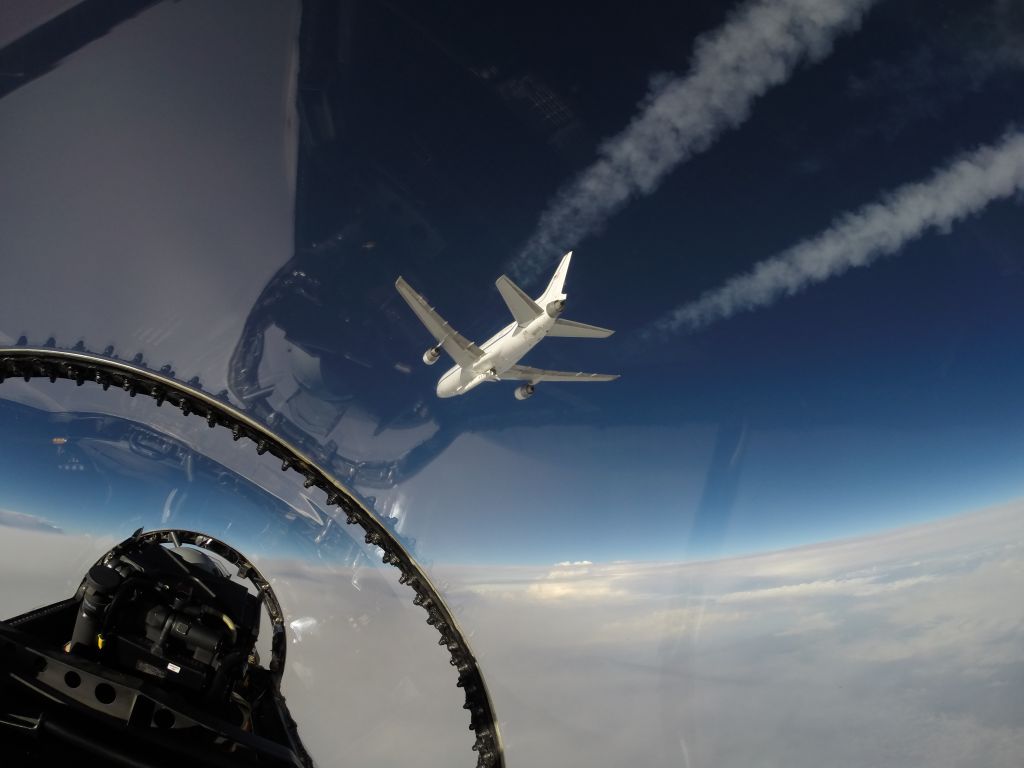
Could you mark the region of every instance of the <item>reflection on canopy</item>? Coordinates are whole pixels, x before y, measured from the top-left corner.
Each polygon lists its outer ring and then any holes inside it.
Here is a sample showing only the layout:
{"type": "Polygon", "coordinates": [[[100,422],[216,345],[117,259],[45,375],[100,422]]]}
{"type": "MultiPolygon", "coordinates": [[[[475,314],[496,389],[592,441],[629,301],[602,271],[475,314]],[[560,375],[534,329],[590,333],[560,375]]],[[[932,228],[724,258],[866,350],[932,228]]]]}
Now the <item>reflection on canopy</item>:
{"type": "MultiPolygon", "coordinates": [[[[4,154],[0,346],[86,353],[169,376],[231,408],[291,444],[376,516],[376,525],[427,565],[482,658],[517,759],[524,763],[743,765],[769,760],[794,766],[880,762],[1017,766],[1022,747],[1020,699],[1020,504],[978,511],[1020,496],[1024,372],[1019,161],[984,164],[968,179],[1003,183],[973,203],[960,184],[931,185],[949,231],[909,226],[935,208],[885,191],[911,189],[1020,121],[1022,15],[1014,1],[788,0],[653,4],[624,15],[616,5],[473,5],[313,0],[185,2],[11,0],[18,31],[0,33],[0,141],[4,154]],[[504,311],[489,284],[504,270],[543,274],[570,247],[588,264],[571,275],[573,310],[620,330],[605,347],[572,350],[581,369],[624,372],[615,388],[576,393],[553,385],[525,404],[482,386],[473,399],[438,400],[420,358],[429,342],[392,287],[402,273],[475,338],[504,311]],[[660,317],[795,247],[803,270],[823,276],[823,252],[875,253],[877,241],[901,255],[692,333],[643,333],[660,317]]],[[[194,417],[94,386],[10,380],[1,388],[1,601],[25,610],[72,591],[89,561],[135,527],[173,524],[210,530],[260,559],[288,611],[290,703],[316,759],[393,765],[398,745],[410,745],[409,763],[447,765],[465,750],[465,718],[437,637],[381,566],[388,553],[348,528],[319,488],[194,417]]],[[[551,369],[564,362],[555,341],[526,362],[551,369]]],[[[785,286],[806,285],[773,261],[785,286]]]]}

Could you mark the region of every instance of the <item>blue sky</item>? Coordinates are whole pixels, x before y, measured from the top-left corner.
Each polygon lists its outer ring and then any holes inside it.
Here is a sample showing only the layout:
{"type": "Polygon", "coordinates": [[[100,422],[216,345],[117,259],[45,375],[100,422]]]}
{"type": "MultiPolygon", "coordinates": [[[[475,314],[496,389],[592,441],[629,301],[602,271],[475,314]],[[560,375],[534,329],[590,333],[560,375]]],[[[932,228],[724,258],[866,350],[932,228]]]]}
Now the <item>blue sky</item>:
{"type": "Polygon", "coordinates": [[[394,461],[394,487],[355,484],[386,515],[398,509],[421,557],[432,562],[552,562],[564,560],[679,559],[766,549],[873,531],[972,509],[1021,495],[1024,368],[1017,346],[1024,328],[1021,192],[1013,183],[942,227],[921,226],[875,262],[702,327],[652,331],[658,321],[763,262],[804,244],[909,184],[927,181],[966,153],[997,144],[1020,125],[1022,20],[1011,2],[835,1],[833,21],[819,19],[794,38],[743,20],[759,9],[800,15],[802,0],[656,7],[623,18],[602,10],[581,26],[572,10],[526,6],[505,17],[475,11],[363,8],[353,18],[349,70],[302,81],[301,94],[317,93],[335,122],[313,122],[311,101],[295,107],[288,46],[298,7],[283,1],[248,19],[240,43],[237,3],[161,3],[0,102],[12,172],[2,187],[0,241],[24,288],[4,296],[0,335],[136,351],[216,390],[229,385],[231,354],[261,336],[260,382],[275,386],[267,404],[304,428],[311,445],[332,443],[351,461],[394,461]],[[390,287],[402,273],[465,335],[482,341],[507,320],[492,280],[508,269],[535,291],[567,248],[575,248],[566,316],[618,330],[608,341],[549,340],[525,361],[538,366],[623,373],[612,385],[546,385],[527,403],[514,402],[509,385],[489,385],[453,402],[434,399],[433,386],[444,365],[425,369],[418,359],[431,340],[390,287]],[[580,226],[549,225],[567,205],[580,207],[574,185],[600,171],[603,182],[580,226]],[[184,67],[170,66],[185,39],[198,51],[184,67]],[[716,70],[709,50],[742,63],[716,70]],[[303,356],[318,366],[314,382],[295,360],[303,356]],[[632,191],[618,202],[609,191],[625,179],[632,191]],[[667,121],[644,128],[652,109],[665,111],[667,121]],[[764,79],[765,64],[779,64],[780,76],[764,79]]]}
{"type": "MultiPolygon", "coordinates": [[[[237,452],[227,432],[201,450],[190,450],[187,440],[135,420],[139,413],[125,414],[128,401],[116,399],[110,405],[121,416],[102,416],[90,409],[78,414],[54,413],[12,402],[0,402],[5,438],[0,445],[0,458],[7,470],[0,480],[0,525],[56,530],[71,535],[91,534],[120,541],[138,528],[174,527],[200,531],[228,540],[251,557],[289,557],[350,563],[355,551],[349,539],[330,537],[325,548],[316,548],[302,514],[310,515],[300,482],[285,484],[293,492],[284,500],[252,479],[259,460],[251,446],[237,452]],[[247,472],[240,474],[230,467],[239,463],[247,472]]],[[[75,391],[71,382],[49,385],[46,393],[57,398],[75,391]]],[[[152,412],[152,421],[159,424],[156,405],[141,401],[141,413],[152,412]]],[[[205,435],[185,429],[184,434],[202,442],[205,435]]],[[[185,426],[207,429],[202,422],[185,426]]],[[[105,394],[97,387],[100,403],[105,394]]]]}

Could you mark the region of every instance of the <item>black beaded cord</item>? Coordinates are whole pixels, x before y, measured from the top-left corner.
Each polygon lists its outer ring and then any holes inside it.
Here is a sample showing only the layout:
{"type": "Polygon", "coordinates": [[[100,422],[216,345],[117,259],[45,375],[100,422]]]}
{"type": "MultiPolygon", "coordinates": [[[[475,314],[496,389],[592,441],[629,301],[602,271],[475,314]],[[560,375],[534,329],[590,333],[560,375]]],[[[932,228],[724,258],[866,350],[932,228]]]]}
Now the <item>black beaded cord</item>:
{"type": "Polygon", "coordinates": [[[18,346],[0,348],[0,381],[18,378],[28,381],[36,378],[72,380],[80,387],[87,381],[100,385],[104,390],[116,389],[131,396],[142,395],[153,398],[158,407],[166,403],[180,410],[183,416],[197,416],[205,420],[210,428],[226,427],[234,440],[249,439],[259,455],[269,453],[280,462],[281,470],[300,473],[305,487],[323,490],[331,521],[361,526],[365,541],[383,549],[383,561],[399,570],[399,582],[414,591],[413,603],[426,609],[428,623],[439,632],[439,645],[446,647],[458,675],[457,684],[465,693],[463,708],[470,712],[470,729],[476,734],[472,750],[477,753],[477,768],[504,768],[503,746],[494,710],[481,672],[462,630],[430,579],[387,527],[342,484],[291,444],[229,404],[226,391],[215,396],[202,391],[197,377],[185,383],[174,378],[175,373],[168,364],[157,371],[147,368],[140,354],[128,362],[117,359],[111,346],[101,355],[88,351],[81,341],[71,350],[55,349],[55,341],[49,338],[44,347],[31,347],[21,338],[18,346]],[[337,505],[343,517],[329,509],[337,505]]]}

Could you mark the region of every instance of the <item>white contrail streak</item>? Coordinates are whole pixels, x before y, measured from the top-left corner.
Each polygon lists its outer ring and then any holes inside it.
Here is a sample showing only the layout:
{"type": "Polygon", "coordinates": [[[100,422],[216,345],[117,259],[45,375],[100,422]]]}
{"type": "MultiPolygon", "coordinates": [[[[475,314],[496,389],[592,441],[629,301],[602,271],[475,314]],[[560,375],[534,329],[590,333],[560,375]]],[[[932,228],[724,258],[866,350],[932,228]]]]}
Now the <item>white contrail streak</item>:
{"type": "Polygon", "coordinates": [[[791,295],[810,285],[841,274],[850,268],[867,266],[880,257],[895,253],[905,244],[931,231],[946,233],[952,225],[978,212],[993,201],[1009,197],[1024,189],[1024,133],[1010,133],[997,144],[986,146],[961,156],[926,180],[905,185],[889,193],[880,200],[839,218],[824,232],[754,266],[750,271],[735,277],[691,303],[680,307],[655,324],[656,329],[667,331],[694,329],[741,312],[770,304],[781,297],[791,295]]]}
{"type": "Polygon", "coordinates": [[[673,168],[709,146],[720,133],[745,121],[754,100],[772,87],[786,81],[801,60],[817,61],[826,56],[836,35],[857,28],[863,15],[875,0],[754,0],[738,8],[721,28],[697,40],[689,73],[651,91],[627,129],[602,145],[598,160],[555,196],[541,217],[535,233],[508,267],[518,279],[529,280],[548,267],[552,257],[576,246],[581,238],[598,230],[609,216],[634,197],[650,194],[673,168]]]}

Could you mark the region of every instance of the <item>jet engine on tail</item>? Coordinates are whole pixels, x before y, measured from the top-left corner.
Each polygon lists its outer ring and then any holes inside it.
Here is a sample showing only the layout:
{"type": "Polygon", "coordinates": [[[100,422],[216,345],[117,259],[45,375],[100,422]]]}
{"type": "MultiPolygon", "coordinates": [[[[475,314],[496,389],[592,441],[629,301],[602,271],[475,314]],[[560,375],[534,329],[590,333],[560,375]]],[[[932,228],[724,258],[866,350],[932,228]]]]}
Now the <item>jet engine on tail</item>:
{"type": "Polygon", "coordinates": [[[548,316],[552,318],[556,318],[563,312],[565,305],[565,300],[561,299],[548,303],[545,310],[548,316]]]}

